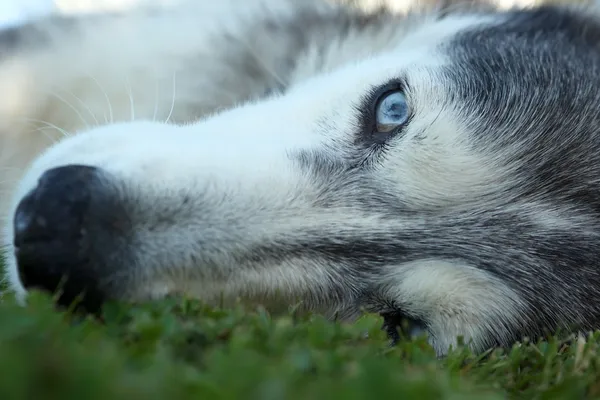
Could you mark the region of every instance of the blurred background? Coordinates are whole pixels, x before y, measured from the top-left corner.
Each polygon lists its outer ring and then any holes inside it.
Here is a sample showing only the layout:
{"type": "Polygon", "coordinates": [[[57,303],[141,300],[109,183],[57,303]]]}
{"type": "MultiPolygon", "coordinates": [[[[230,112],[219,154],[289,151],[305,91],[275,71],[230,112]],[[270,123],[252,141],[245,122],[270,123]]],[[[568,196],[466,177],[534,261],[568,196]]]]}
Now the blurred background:
{"type": "MultiPolygon", "coordinates": [[[[63,13],[90,12],[106,10],[115,11],[138,5],[148,5],[169,6],[185,0],[0,0],[0,26],[13,24],[22,22],[30,18],[58,11],[63,13]]],[[[440,3],[440,0],[329,0],[356,4],[366,9],[373,9],[385,5],[396,11],[404,11],[417,4],[424,4],[428,5],[440,3]]],[[[508,8],[516,5],[521,6],[530,6],[542,2],[569,1],[567,0],[487,0],[504,8],[508,8]]],[[[574,2],[580,2],[584,0],[570,0],[574,2]]],[[[208,0],[196,0],[200,1],[210,1],[208,0]]]]}

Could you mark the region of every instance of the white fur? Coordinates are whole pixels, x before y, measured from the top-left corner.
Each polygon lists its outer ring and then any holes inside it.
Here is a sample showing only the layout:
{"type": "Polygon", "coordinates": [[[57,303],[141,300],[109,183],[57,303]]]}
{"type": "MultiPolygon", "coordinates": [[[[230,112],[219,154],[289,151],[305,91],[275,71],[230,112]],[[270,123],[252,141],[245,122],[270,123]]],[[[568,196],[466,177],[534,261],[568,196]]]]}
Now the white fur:
{"type": "Polygon", "coordinates": [[[503,337],[507,334],[503,322],[518,325],[523,306],[518,294],[499,279],[493,277],[477,268],[449,261],[439,260],[424,260],[395,268],[391,268],[382,278],[389,287],[390,295],[398,300],[407,312],[416,315],[427,315],[427,320],[432,321],[429,331],[436,339],[431,341],[439,353],[444,353],[449,347],[458,345],[457,339],[462,336],[464,343],[479,348],[489,347],[494,343],[485,343],[485,330],[498,330],[503,337]]]}
{"type": "MultiPolygon", "coordinates": [[[[138,228],[137,285],[122,297],[135,301],[179,291],[210,302],[238,299],[277,306],[299,300],[329,316],[356,313],[350,298],[332,305],[318,302],[327,280],[343,280],[343,270],[318,258],[310,261],[290,259],[266,265],[240,265],[230,254],[261,244],[267,245],[316,224],[340,231],[378,227],[383,231],[395,232],[406,227],[382,216],[366,216],[341,200],[339,208],[315,208],[322,190],[289,156],[302,151],[321,151],[334,156],[340,144],[348,142],[358,123],[357,108],[366,92],[394,77],[405,75],[410,82],[410,106],[415,112],[413,121],[395,146],[393,157],[387,157],[370,177],[397,192],[408,208],[424,210],[462,206],[465,197],[503,189],[487,183],[502,181],[503,169],[469,147],[464,130],[438,87],[444,84],[437,72],[448,63],[437,46],[465,28],[492,22],[489,18],[456,16],[437,21],[425,17],[403,28],[381,30],[367,36],[335,41],[323,51],[315,44],[298,57],[296,69],[290,72],[287,93],[258,101],[244,101],[246,88],[222,83],[236,78],[234,70],[223,64],[229,54],[226,48],[215,49],[214,37],[222,32],[240,35],[252,20],[267,13],[284,17],[298,11],[291,1],[261,0],[241,3],[230,0],[217,3],[202,2],[149,17],[133,11],[123,20],[91,20],[76,37],[60,36],[60,45],[25,56],[16,55],[2,62],[0,69],[0,164],[4,178],[0,183],[0,192],[10,194],[10,202],[0,202],[6,220],[3,238],[9,250],[7,273],[11,289],[24,296],[12,251],[12,215],[23,196],[35,186],[40,174],[52,167],[75,163],[97,166],[118,178],[125,190],[136,194],[145,214],[174,213],[180,223],[155,233],[142,224],[138,228]],[[203,60],[200,69],[185,69],[190,53],[203,60]],[[187,194],[193,203],[185,210],[172,200],[187,194]],[[424,136],[421,142],[412,140],[416,134],[424,136]]],[[[437,351],[443,354],[461,333],[479,349],[486,344],[482,332],[499,320],[516,322],[523,306],[516,292],[482,270],[448,260],[431,259],[386,267],[387,292],[408,310],[428,316],[437,351]]],[[[264,34],[261,49],[281,47],[277,39],[264,34]]],[[[361,283],[349,282],[350,290],[361,283]]]]}

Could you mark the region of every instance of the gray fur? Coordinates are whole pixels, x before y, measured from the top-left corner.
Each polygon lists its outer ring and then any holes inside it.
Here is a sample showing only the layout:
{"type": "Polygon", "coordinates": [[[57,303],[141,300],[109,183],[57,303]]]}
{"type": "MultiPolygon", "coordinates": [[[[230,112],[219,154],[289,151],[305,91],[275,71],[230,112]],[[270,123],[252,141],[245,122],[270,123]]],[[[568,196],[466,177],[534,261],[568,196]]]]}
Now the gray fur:
{"type": "MultiPolygon", "coordinates": [[[[307,2],[257,0],[254,11],[226,16],[232,23],[201,25],[207,8],[129,11],[125,14],[67,18],[53,17],[0,35],[6,56],[0,63],[0,88],[10,62],[47,61],[69,69],[44,90],[66,89],[75,94],[98,120],[105,111],[77,59],[62,61],[68,56],[91,60],[88,66],[113,60],[116,72],[137,78],[130,88],[140,105],[130,126],[127,104],[115,101],[114,117],[90,129],[54,99],[35,97],[40,113],[24,107],[24,114],[79,134],[63,140],[42,155],[42,139],[25,130],[10,134],[0,126],[0,144],[12,150],[1,164],[26,166],[4,202],[9,219],[4,236],[11,252],[8,269],[11,286],[21,294],[27,286],[55,287],[32,276],[65,273],[100,297],[136,301],[182,291],[207,301],[244,299],[279,311],[299,301],[309,310],[352,320],[364,309],[386,315],[390,336],[402,316],[426,331],[440,356],[463,335],[476,351],[554,332],[597,329],[600,325],[600,183],[599,88],[600,84],[600,22],[593,8],[541,7],[530,10],[495,11],[489,8],[444,8],[417,14],[368,13],[349,7],[307,2]],[[373,132],[371,110],[380,90],[390,84],[403,86],[414,115],[405,128],[383,139],[373,132]],[[123,23],[134,28],[123,44],[146,51],[126,62],[111,57],[118,43],[108,43],[111,29],[122,29],[123,23]],[[166,85],[177,71],[177,107],[152,115],[152,102],[169,103],[166,93],[150,99],[149,85],[166,85]],[[148,43],[140,41],[152,26],[175,26],[182,22],[191,44],[181,45],[182,34],[148,43]],[[38,238],[30,242],[15,234],[33,213],[44,220],[38,238]],[[64,204],[86,197],[85,214],[64,213],[64,204]],[[73,175],[74,168],[45,173],[58,166],[91,165],[96,171],[73,175]],[[388,70],[390,59],[403,67],[391,77],[388,70]],[[198,12],[198,31],[191,30],[194,12],[198,12]],[[167,119],[170,124],[142,121],[167,119]]],[[[100,81],[109,84],[107,98],[119,100],[117,79],[109,76],[100,81]]],[[[38,89],[47,81],[44,67],[32,71],[38,89]]]]}

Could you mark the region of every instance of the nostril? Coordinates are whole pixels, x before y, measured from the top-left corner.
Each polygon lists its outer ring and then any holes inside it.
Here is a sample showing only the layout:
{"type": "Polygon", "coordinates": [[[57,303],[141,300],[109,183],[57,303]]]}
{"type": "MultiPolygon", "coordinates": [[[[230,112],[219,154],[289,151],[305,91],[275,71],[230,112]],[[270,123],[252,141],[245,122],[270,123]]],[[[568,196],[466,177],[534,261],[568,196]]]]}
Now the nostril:
{"type": "Polygon", "coordinates": [[[37,186],[22,199],[17,208],[13,217],[15,255],[17,260],[19,276],[24,287],[28,289],[36,288],[53,293],[60,289],[59,305],[68,305],[85,292],[86,308],[99,307],[102,297],[89,266],[90,240],[86,234],[93,194],[100,190],[100,170],[94,167],[79,165],[68,165],[46,171],[40,178],[37,186]]]}
{"type": "Polygon", "coordinates": [[[38,190],[34,189],[23,198],[16,210],[13,221],[14,225],[14,232],[13,243],[16,248],[26,244],[38,241],[51,240],[56,233],[53,231],[61,226],[55,222],[50,212],[40,205],[41,202],[38,190]]]}

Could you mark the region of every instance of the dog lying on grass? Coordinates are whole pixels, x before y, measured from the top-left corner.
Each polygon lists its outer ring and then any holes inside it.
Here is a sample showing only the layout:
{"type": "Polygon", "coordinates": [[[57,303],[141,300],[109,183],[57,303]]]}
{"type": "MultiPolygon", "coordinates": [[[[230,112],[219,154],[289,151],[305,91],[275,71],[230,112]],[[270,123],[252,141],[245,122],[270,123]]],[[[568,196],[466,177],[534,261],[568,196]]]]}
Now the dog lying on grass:
{"type": "Polygon", "coordinates": [[[364,311],[384,314],[389,335],[396,340],[401,320],[408,335],[426,334],[438,354],[443,356],[460,335],[476,351],[561,330],[588,330],[600,327],[600,48],[600,20],[594,6],[550,6],[504,11],[481,6],[436,8],[404,15],[384,11],[369,11],[317,1],[257,0],[241,2],[188,2],[171,8],[135,8],[118,13],[47,17],[0,32],[0,128],[1,208],[5,217],[4,239],[8,255],[6,272],[10,286],[21,298],[30,289],[59,290],[58,303],[66,305],[79,298],[82,306],[92,313],[108,299],[138,302],[179,292],[211,303],[241,300],[276,310],[300,303],[303,309],[351,321],[364,311]]]}

